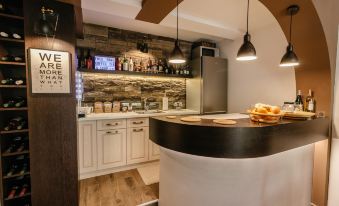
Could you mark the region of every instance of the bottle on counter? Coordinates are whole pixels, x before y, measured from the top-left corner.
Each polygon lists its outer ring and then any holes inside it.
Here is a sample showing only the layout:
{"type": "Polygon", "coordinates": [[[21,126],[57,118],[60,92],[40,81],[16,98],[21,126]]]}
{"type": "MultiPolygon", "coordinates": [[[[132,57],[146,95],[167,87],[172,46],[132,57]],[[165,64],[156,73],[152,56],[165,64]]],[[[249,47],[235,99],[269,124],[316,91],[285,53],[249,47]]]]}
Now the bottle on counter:
{"type": "Polygon", "coordinates": [[[124,55],[123,64],[123,71],[128,71],[129,70],[129,66],[128,59],[127,60],[126,55],[124,55]]]}
{"type": "Polygon", "coordinates": [[[87,60],[85,60],[86,62],[86,68],[90,70],[93,69],[93,59],[90,53],[90,49],[87,50],[87,55],[85,59],[87,60]]]}
{"type": "Polygon", "coordinates": [[[162,99],[162,109],[163,111],[167,111],[168,109],[168,98],[166,94],[166,92],[165,90],[164,97],[162,99]]]}
{"type": "Polygon", "coordinates": [[[295,110],[298,111],[303,111],[303,101],[302,94],[301,90],[298,90],[297,95],[295,102],[295,110]]]}
{"type": "Polygon", "coordinates": [[[315,110],[315,102],[312,91],[310,88],[309,91],[307,98],[306,96],[305,105],[305,111],[309,112],[313,112],[314,114],[315,110]]]}
{"type": "Polygon", "coordinates": [[[128,71],[129,71],[133,72],[134,70],[134,65],[132,57],[131,56],[129,62],[128,67],[128,71]]]}

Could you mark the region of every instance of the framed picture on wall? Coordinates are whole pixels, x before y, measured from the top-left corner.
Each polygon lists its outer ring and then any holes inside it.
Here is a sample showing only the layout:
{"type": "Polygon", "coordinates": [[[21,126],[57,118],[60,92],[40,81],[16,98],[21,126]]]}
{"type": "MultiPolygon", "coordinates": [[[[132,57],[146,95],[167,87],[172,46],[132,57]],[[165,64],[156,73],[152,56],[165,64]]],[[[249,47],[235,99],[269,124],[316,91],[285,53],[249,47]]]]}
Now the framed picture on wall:
{"type": "Polygon", "coordinates": [[[40,49],[30,48],[28,52],[29,73],[31,90],[32,94],[71,94],[71,55],[69,52],[40,49]]]}

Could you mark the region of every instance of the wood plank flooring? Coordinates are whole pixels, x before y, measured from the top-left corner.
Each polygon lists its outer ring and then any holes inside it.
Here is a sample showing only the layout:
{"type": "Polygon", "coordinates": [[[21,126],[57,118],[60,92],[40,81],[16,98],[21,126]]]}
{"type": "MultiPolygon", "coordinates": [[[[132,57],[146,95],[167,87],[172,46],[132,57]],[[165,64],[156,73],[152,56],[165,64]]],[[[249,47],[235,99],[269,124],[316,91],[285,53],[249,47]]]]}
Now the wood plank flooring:
{"type": "Polygon", "coordinates": [[[79,206],[133,206],[153,200],[158,199],[159,195],[159,184],[148,185],[150,186],[145,185],[136,169],[130,170],[107,175],[86,179],[80,181],[80,197],[79,206]]]}

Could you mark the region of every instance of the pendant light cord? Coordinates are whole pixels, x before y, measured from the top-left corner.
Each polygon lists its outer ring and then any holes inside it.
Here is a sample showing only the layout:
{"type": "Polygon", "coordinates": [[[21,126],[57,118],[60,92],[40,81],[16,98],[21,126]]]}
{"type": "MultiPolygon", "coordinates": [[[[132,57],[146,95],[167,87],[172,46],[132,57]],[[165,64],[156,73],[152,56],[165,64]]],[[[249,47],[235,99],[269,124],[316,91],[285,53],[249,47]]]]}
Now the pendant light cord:
{"type": "Polygon", "coordinates": [[[247,9],[247,34],[249,30],[249,5],[250,1],[248,0],[247,9]]]}
{"type": "Polygon", "coordinates": [[[292,43],[292,27],[293,19],[293,15],[291,11],[290,18],[290,38],[289,43],[292,43]]]}

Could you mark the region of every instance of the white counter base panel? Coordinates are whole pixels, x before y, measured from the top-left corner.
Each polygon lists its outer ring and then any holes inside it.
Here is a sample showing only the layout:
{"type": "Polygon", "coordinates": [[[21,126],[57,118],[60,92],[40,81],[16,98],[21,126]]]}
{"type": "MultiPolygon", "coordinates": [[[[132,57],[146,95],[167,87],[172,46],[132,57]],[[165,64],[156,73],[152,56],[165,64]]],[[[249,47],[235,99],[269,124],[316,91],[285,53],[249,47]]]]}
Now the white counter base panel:
{"type": "Polygon", "coordinates": [[[177,152],[163,148],[161,148],[160,165],[160,191],[159,206],[186,206],[190,205],[195,206],[309,206],[311,201],[312,174],[314,145],[312,144],[267,157],[248,159],[234,159],[212,158],[196,156],[177,152]]]}

